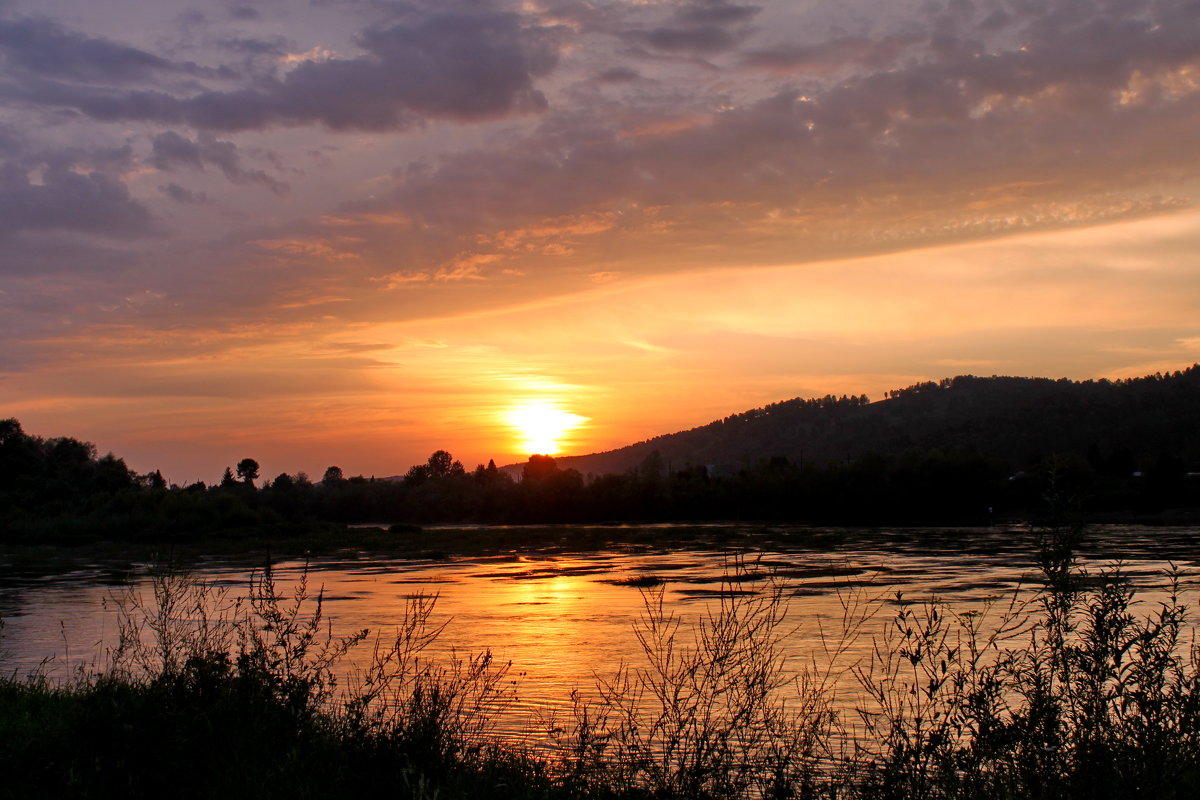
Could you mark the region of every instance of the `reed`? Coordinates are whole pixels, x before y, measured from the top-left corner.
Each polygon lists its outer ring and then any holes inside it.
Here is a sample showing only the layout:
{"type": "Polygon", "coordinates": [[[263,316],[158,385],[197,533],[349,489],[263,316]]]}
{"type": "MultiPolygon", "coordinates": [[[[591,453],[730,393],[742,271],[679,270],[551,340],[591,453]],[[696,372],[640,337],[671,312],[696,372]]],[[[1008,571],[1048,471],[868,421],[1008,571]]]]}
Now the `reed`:
{"type": "Polygon", "coordinates": [[[769,580],[763,592],[749,595],[732,590],[746,578],[746,563],[733,563],[718,601],[690,628],[665,605],[662,586],[643,590],[644,610],[634,630],[644,659],[641,665],[624,665],[612,676],[598,680],[596,701],[587,702],[575,693],[572,724],[561,734],[562,759],[558,767],[566,785],[583,794],[610,793],[689,798],[788,797],[811,783],[835,719],[827,696],[806,672],[796,676],[786,670],[782,646],[789,632],[787,588],[781,581],[769,580]]]}

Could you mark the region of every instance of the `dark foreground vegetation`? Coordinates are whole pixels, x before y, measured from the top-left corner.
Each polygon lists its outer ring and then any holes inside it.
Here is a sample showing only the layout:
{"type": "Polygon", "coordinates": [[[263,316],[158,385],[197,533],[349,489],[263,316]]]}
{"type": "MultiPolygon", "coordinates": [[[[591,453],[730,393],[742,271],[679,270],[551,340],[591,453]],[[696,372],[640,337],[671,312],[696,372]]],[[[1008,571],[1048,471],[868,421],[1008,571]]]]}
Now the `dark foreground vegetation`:
{"type": "Polygon", "coordinates": [[[154,577],[154,601],[120,597],[120,637],[107,668],[64,685],[14,677],[0,680],[0,797],[327,798],[382,794],[404,798],[680,798],[1192,798],[1200,796],[1200,662],[1184,602],[1177,592],[1144,617],[1135,611],[1133,592],[1117,570],[1087,575],[1074,564],[1078,528],[1054,527],[1035,534],[1044,587],[1028,601],[960,613],[937,602],[874,604],[846,596],[844,625],[806,671],[786,672],[780,646],[789,629],[787,586],[736,564],[729,585],[761,587],[755,594],[728,592],[692,628],[664,609],[662,593],[647,589],[645,611],[636,631],[646,658],[600,680],[587,698],[576,694],[573,713],[520,741],[498,735],[495,722],[513,696],[506,669],[487,654],[441,661],[428,655],[440,629],[431,623],[432,599],[415,597],[392,639],[383,642],[365,631],[340,640],[326,633],[319,596],[278,590],[268,570],[255,580],[244,602],[182,575],[165,572],[154,577]],[[376,641],[372,666],[337,682],[345,655],[376,641]],[[852,706],[836,696],[831,674],[850,669],[865,693],[852,706]],[[846,643],[873,634],[875,654],[845,665],[846,643]]]}
{"type": "Polygon", "coordinates": [[[159,472],[135,474],[115,455],[98,456],[94,446],[68,437],[46,439],[26,433],[16,419],[0,420],[0,543],[79,542],[120,539],[175,543],[215,536],[237,539],[328,535],[348,523],[420,524],[442,522],[513,524],[560,522],[765,520],[845,524],[986,524],[996,520],[1027,519],[1051,481],[1077,494],[1092,515],[1184,522],[1200,518],[1200,366],[1185,371],[1116,383],[968,377],[908,387],[873,405],[860,398],[789,401],[619,452],[643,454],[635,465],[618,472],[584,474],[566,464],[584,465],[609,454],[557,462],[549,456],[532,456],[517,475],[492,463],[469,470],[443,450],[394,479],[347,477],[333,465],[316,482],[303,473],[260,476],[256,460],[245,457],[215,484],[168,485],[159,472]]]}

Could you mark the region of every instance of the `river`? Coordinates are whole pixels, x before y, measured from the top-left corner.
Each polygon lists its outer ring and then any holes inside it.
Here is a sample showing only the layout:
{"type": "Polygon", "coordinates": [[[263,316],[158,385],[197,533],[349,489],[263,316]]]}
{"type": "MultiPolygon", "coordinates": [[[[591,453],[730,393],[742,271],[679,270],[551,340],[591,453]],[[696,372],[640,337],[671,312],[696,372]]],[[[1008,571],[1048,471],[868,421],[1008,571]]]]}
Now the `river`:
{"type": "MultiPolygon", "coordinates": [[[[637,667],[645,658],[635,632],[648,593],[662,592],[664,608],[692,625],[724,597],[755,596],[775,585],[788,601],[784,646],[791,671],[809,668],[831,676],[832,684],[847,697],[855,695],[855,664],[862,668],[897,607],[897,592],[905,600],[939,599],[952,613],[986,610],[997,619],[1015,596],[1030,598],[1039,582],[1029,532],[1021,529],[855,529],[720,525],[703,527],[687,547],[619,544],[579,551],[564,547],[413,559],[350,551],[330,557],[275,562],[272,571],[281,588],[290,589],[307,571],[310,590],[323,592],[324,613],[337,636],[365,628],[371,631],[368,642],[351,653],[350,668],[365,664],[373,637],[390,638],[414,595],[437,596],[430,623],[446,625],[431,653],[441,658],[491,651],[496,663],[511,663],[508,678],[516,694],[509,719],[547,719],[565,711],[572,687],[588,692],[622,663],[637,667]],[[833,663],[830,650],[840,640],[848,613],[863,625],[833,663]],[[731,550],[728,533],[749,531],[731,550]]],[[[37,672],[57,681],[103,666],[119,632],[115,599],[128,591],[145,598],[153,564],[113,564],[82,559],[68,569],[48,574],[9,563],[0,575],[0,616],[4,621],[0,666],[7,675],[37,672]]],[[[1117,563],[1139,592],[1140,610],[1151,612],[1165,595],[1170,565],[1183,570],[1186,590],[1196,591],[1200,529],[1100,526],[1093,528],[1080,560],[1093,573],[1117,563]]],[[[244,594],[258,565],[214,557],[187,565],[190,572],[233,597],[244,594]]]]}

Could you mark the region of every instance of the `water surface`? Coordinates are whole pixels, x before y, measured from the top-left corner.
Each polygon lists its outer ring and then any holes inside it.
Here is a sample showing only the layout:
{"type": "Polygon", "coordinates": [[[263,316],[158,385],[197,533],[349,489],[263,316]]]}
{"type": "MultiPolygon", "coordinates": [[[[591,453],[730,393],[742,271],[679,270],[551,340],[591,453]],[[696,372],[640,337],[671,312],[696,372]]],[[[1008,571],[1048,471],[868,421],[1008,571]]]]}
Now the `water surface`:
{"type": "MultiPolygon", "coordinates": [[[[1031,595],[1038,583],[1029,533],[1021,530],[874,529],[708,526],[686,546],[620,545],[577,551],[559,545],[533,551],[412,559],[349,551],[335,557],[277,562],[272,569],[282,588],[292,587],[307,570],[310,588],[323,591],[325,614],[337,635],[364,628],[386,639],[396,629],[413,594],[437,595],[433,622],[447,624],[435,647],[441,657],[491,651],[499,662],[510,662],[518,698],[512,714],[548,717],[564,709],[572,687],[590,691],[598,677],[610,676],[619,664],[642,664],[643,654],[634,632],[648,592],[662,592],[665,607],[691,623],[710,611],[722,596],[758,594],[779,585],[789,604],[786,646],[792,670],[806,666],[830,673],[847,698],[855,692],[853,665],[869,657],[872,641],[902,601],[940,598],[952,611],[985,610],[997,617],[1015,594],[1031,595]],[[827,653],[843,627],[848,604],[871,619],[835,665],[827,653]]],[[[0,612],[5,622],[0,666],[9,674],[39,671],[57,680],[103,664],[118,632],[113,597],[123,591],[146,592],[150,563],[117,564],[81,561],[72,569],[47,575],[8,566],[0,578],[0,612]]],[[[1187,589],[1196,588],[1200,529],[1109,527],[1095,528],[1081,561],[1093,572],[1116,563],[1140,591],[1140,608],[1149,613],[1163,597],[1169,583],[1163,574],[1173,565],[1185,571],[1187,589]]],[[[210,558],[188,565],[194,573],[234,596],[245,593],[256,564],[210,558]]],[[[370,647],[361,647],[351,655],[360,665],[369,657],[370,647]]]]}

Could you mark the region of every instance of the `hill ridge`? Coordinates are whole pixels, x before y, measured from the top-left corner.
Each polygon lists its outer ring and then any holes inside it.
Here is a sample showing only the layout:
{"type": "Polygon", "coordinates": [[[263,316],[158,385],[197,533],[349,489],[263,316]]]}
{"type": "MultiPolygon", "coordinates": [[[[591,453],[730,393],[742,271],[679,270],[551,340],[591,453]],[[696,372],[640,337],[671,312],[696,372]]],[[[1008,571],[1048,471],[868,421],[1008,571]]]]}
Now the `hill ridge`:
{"type": "Polygon", "coordinates": [[[1085,454],[1096,447],[1104,458],[1125,450],[1146,459],[1169,451],[1193,466],[1200,466],[1200,364],[1181,370],[1121,380],[961,375],[887,391],[883,399],[873,402],[863,394],[789,399],[733,414],[695,428],[660,435],[613,450],[556,458],[557,465],[587,474],[621,473],[636,467],[656,452],[667,466],[747,466],[767,458],[782,457],[794,463],[827,464],[872,453],[894,454],[923,449],[973,449],[1006,459],[1016,467],[1052,450],[1085,454]]]}

